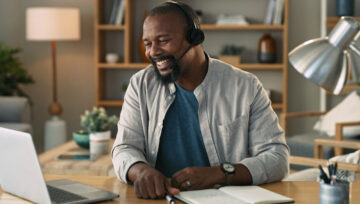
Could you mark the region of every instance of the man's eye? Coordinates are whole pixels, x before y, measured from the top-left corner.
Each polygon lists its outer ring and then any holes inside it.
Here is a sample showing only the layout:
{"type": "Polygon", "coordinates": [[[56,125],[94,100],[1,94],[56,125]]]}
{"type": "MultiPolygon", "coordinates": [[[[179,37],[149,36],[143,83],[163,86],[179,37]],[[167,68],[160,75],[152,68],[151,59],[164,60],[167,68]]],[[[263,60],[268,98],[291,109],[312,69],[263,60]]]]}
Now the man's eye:
{"type": "Polygon", "coordinates": [[[144,43],[145,47],[150,47],[151,45],[151,43],[144,43]]]}
{"type": "Polygon", "coordinates": [[[167,40],[159,40],[160,43],[166,43],[170,40],[165,39],[167,40]]]}

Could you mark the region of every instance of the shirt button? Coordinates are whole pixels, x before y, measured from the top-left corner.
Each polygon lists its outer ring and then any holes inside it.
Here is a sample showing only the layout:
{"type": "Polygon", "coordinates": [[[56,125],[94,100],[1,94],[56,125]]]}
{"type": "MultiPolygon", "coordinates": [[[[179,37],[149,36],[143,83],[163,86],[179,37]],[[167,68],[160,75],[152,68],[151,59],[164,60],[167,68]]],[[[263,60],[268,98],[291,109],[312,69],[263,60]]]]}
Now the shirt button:
{"type": "Polygon", "coordinates": [[[161,127],[162,125],[162,123],[158,123],[158,127],[161,127]]]}
{"type": "Polygon", "coordinates": [[[155,151],[152,151],[153,156],[155,153],[155,151]]]}

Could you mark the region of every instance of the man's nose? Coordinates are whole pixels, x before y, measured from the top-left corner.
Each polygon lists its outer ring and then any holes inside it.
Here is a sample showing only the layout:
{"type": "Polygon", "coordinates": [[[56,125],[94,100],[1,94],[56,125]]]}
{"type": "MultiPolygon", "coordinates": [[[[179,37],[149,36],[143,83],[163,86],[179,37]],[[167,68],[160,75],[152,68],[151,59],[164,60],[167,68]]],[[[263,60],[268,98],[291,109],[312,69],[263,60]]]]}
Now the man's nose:
{"type": "Polygon", "coordinates": [[[150,56],[156,56],[161,54],[161,50],[157,43],[153,43],[150,49],[150,56]]]}

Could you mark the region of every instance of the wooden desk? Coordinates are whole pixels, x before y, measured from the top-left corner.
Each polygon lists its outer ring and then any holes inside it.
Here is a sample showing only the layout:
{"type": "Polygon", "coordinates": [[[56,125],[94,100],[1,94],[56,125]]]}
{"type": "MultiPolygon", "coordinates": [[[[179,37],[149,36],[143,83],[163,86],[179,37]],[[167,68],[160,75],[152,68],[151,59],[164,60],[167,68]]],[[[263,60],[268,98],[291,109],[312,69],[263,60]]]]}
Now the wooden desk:
{"type": "Polygon", "coordinates": [[[113,167],[111,160],[110,153],[114,140],[112,139],[109,146],[109,154],[105,155],[99,157],[93,161],[76,161],[72,160],[62,161],[57,161],[56,159],[58,155],[66,153],[72,153],[70,154],[81,153],[89,153],[89,150],[79,147],[73,140],[66,143],[50,150],[39,155],[39,160],[42,170],[44,174],[53,174],[76,175],[103,176],[108,176],[113,167]]]}
{"type": "MultiPolygon", "coordinates": [[[[84,183],[86,184],[120,194],[119,198],[113,201],[105,203],[138,204],[144,203],[151,204],[167,204],[166,200],[149,200],[137,199],[135,195],[134,190],[132,185],[128,185],[121,182],[114,177],[100,176],[83,176],[61,175],[45,175],[46,180],[64,179],[69,179],[84,183]]],[[[318,203],[319,187],[319,183],[315,182],[279,182],[275,183],[262,185],[260,186],[277,193],[290,197],[294,199],[296,204],[303,204],[318,203]]],[[[350,187],[350,203],[354,204],[359,203],[360,197],[360,183],[353,183],[350,187]]],[[[29,203],[19,198],[4,192],[0,192],[0,203],[29,203]]],[[[180,201],[176,200],[176,203],[183,203],[180,201]]]]}

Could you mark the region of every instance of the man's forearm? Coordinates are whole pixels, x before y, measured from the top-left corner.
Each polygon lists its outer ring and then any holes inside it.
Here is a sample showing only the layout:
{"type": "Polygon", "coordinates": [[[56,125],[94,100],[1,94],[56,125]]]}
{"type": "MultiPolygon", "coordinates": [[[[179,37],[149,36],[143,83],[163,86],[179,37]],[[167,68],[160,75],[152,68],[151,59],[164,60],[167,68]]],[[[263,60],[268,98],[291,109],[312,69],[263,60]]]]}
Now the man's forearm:
{"type": "Polygon", "coordinates": [[[235,169],[236,167],[235,173],[234,177],[233,175],[232,183],[229,184],[231,185],[251,185],[252,183],[252,177],[250,172],[246,166],[242,164],[235,164],[235,169]]]}
{"type": "Polygon", "coordinates": [[[142,162],[138,162],[131,166],[129,170],[128,169],[127,178],[132,182],[134,182],[136,180],[136,176],[140,174],[140,173],[148,168],[153,168],[148,165],[142,162]]]}

